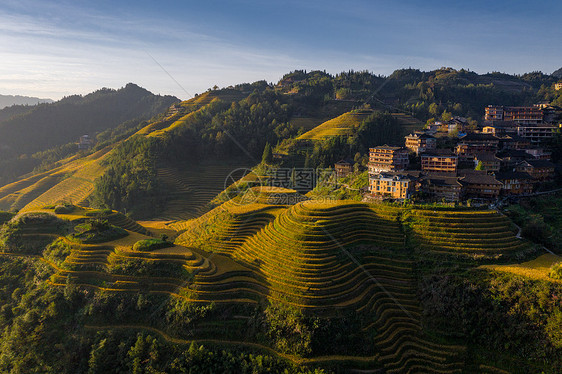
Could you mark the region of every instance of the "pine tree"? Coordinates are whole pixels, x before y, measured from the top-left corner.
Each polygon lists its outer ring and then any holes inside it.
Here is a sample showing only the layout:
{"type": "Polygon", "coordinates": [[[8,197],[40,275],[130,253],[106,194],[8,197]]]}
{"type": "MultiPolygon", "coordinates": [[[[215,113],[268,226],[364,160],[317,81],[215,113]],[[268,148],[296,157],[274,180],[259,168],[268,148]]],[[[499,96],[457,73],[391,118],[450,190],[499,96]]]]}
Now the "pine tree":
{"type": "Polygon", "coordinates": [[[266,143],[263,153],[262,158],[262,163],[267,164],[271,164],[273,160],[273,157],[271,145],[268,143],[266,143]]]}

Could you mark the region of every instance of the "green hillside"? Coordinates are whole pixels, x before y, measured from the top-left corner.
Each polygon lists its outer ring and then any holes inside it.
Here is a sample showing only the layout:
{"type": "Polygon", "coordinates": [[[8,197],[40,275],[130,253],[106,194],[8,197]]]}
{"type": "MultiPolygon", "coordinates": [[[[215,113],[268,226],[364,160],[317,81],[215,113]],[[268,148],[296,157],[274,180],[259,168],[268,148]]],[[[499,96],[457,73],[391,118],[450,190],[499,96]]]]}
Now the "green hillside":
{"type": "MultiPolygon", "coordinates": [[[[536,74],[516,76],[494,73],[484,75],[445,68],[429,72],[406,68],[384,78],[368,72],[348,72],[333,76],[324,72],[293,71],[275,85],[263,81],[210,91],[179,103],[152,96],[129,105],[153,117],[145,121],[105,121],[95,149],[78,153],[55,147],[31,158],[44,161],[0,188],[0,372],[97,373],[113,372],[350,373],[559,373],[561,367],[562,285],[558,277],[560,258],[542,248],[558,250],[559,195],[527,199],[502,211],[495,209],[343,200],[286,188],[261,185],[275,168],[330,167],[341,158],[365,159],[369,147],[378,144],[403,144],[403,136],[446,112],[479,119],[484,103],[526,104],[542,98],[559,99],[549,87],[552,77],[536,74]]],[[[128,106],[115,98],[127,90],[144,97],[144,90],[130,85],[120,91],[104,90],[85,97],[71,97],[62,103],[70,108],[109,100],[108,108],[128,106]]],[[[81,131],[92,124],[89,118],[76,127],[81,131]]]]}
{"type": "MultiPolygon", "coordinates": [[[[352,368],[383,368],[388,372],[422,371],[435,372],[460,372],[466,369],[467,345],[425,329],[422,304],[418,298],[418,261],[429,253],[442,250],[450,237],[449,229],[456,219],[466,235],[488,229],[499,234],[482,237],[476,247],[456,241],[459,250],[476,255],[490,251],[511,257],[524,252],[526,247],[499,249],[497,242],[504,224],[490,211],[447,211],[438,216],[447,221],[447,228],[421,231],[415,228],[424,219],[435,220],[436,216],[425,210],[342,201],[325,202],[305,201],[295,204],[273,204],[285,194],[296,196],[293,190],[258,189],[251,203],[244,203],[244,197],[225,203],[197,219],[169,224],[168,229],[178,232],[177,240],[167,248],[142,251],[132,249],[135,243],[146,238],[149,231],[112,213],[98,213],[92,209],[75,208],[68,213],[42,217],[37,213],[20,215],[18,221],[3,231],[4,251],[21,257],[19,248],[27,248],[23,255],[38,256],[52,269],[48,284],[67,291],[69,282],[76,288],[105,295],[111,309],[112,300],[144,295],[144,306],[139,309],[126,309],[123,313],[85,316],[81,334],[91,330],[125,330],[153,332],[176,344],[193,341],[222,344],[234,344],[275,355],[293,362],[352,368]],[[99,243],[80,242],[63,233],[84,220],[104,216],[110,224],[130,230],[125,237],[113,239],[102,231],[90,231],[108,238],[99,243]],[[172,312],[179,301],[199,310],[210,309],[184,326],[156,316],[172,312]],[[294,335],[263,334],[260,329],[273,328],[284,313],[288,313],[303,324],[301,333],[294,335]],[[355,334],[335,338],[343,317],[355,334]],[[38,234],[56,241],[45,249],[36,240],[38,234]],[[266,324],[256,330],[246,328],[257,318],[266,324]],[[342,345],[321,345],[322,339],[340,339],[342,345]],[[416,244],[422,238],[431,241],[419,248],[416,244]],[[148,312],[159,305],[164,309],[157,312],[148,312]],[[314,326],[309,324],[313,316],[317,319],[314,326]],[[285,338],[293,342],[288,347],[285,338]]],[[[455,249],[449,249],[450,260],[458,261],[455,249]]],[[[506,231],[503,241],[513,241],[514,235],[506,231]]],[[[478,261],[498,261],[479,256],[478,261]]],[[[92,303],[88,296],[81,303],[92,303]]],[[[43,214],[54,211],[42,209],[43,214]]]]}

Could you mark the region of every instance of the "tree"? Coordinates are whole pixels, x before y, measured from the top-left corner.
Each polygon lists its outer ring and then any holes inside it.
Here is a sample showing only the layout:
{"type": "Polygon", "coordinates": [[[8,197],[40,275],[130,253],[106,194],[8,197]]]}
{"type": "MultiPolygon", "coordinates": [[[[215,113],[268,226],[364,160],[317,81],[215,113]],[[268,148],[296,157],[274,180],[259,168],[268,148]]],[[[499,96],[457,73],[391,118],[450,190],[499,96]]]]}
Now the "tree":
{"type": "Polygon", "coordinates": [[[443,122],[447,122],[451,120],[452,119],[452,115],[451,112],[447,112],[446,110],[442,113],[441,118],[443,122]]]}
{"type": "Polygon", "coordinates": [[[481,171],[485,169],[484,168],[482,161],[478,161],[478,163],[476,167],[475,166],[475,170],[481,171]]]}
{"type": "Polygon", "coordinates": [[[271,145],[268,143],[266,143],[263,153],[262,158],[262,163],[267,164],[271,164],[273,160],[273,157],[271,145]]]}
{"type": "Polygon", "coordinates": [[[431,115],[435,117],[438,113],[439,109],[439,106],[435,103],[431,103],[428,110],[431,115]]]}

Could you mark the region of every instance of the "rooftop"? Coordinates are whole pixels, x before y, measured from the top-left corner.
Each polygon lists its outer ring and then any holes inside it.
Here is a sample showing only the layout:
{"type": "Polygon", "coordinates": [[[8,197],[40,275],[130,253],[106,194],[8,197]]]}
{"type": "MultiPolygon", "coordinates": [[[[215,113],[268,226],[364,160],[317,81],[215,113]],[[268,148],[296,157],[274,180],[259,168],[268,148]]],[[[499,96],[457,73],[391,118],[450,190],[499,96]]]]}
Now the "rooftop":
{"type": "Polygon", "coordinates": [[[489,162],[498,161],[500,160],[494,153],[490,152],[480,152],[475,155],[475,159],[479,161],[484,161],[489,162]]]}
{"type": "Polygon", "coordinates": [[[347,158],[349,159],[342,159],[336,162],[335,165],[354,165],[354,160],[347,158]]]}
{"type": "Polygon", "coordinates": [[[413,170],[414,171],[410,171],[388,172],[382,172],[378,174],[373,175],[373,179],[378,179],[385,178],[397,180],[414,180],[419,179],[420,175],[421,175],[421,171],[413,170]]]}
{"type": "Polygon", "coordinates": [[[469,133],[459,138],[461,139],[458,139],[462,142],[463,141],[473,141],[492,140],[498,140],[500,139],[491,134],[487,133],[469,133]]]}
{"type": "Polygon", "coordinates": [[[427,182],[434,185],[445,186],[462,186],[458,179],[455,173],[431,173],[426,175],[421,179],[427,182]]]}
{"type": "Polygon", "coordinates": [[[530,180],[533,179],[531,175],[527,173],[523,172],[510,171],[507,171],[503,172],[499,172],[495,174],[495,178],[500,181],[504,180],[515,179],[526,179],[530,180]]]}
{"type": "Polygon", "coordinates": [[[467,170],[463,170],[459,172],[460,182],[467,184],[479,184],[498,185],[502,184],[492,175],[490,175],[485,171],[467,170]]]}
{"type": "Polygon", "coordinates": [[[555,164],[551,162],[546,160],[536,159],[530,159],[523,161],[517,166],[527,164],[535,168],[542,168],[549,167],[554,168],[555,164]]]}
{"type": "Polygon", "coordinates": [[[425,133],[413,133],[415,134],[410,134],[405,137],[406,138],[424,139],[435,139],[435,137],[427,134],[425,133]]]}
{"type": "Polygon", "coordinates": [[[373,149],[382,150],[400,150],[405,149],[404,147],[390,146],[385,144],[385,145],[373,147],[370,148],[370,150],[375,150],[373,149]]]}
{"type": "Polygon", "coordinates": [[[456,158],[458,157],[455,153],[448,149],[436,149],[434,150],[426,151],[419,156],[424,157],[452,157],[456,158]]]}
{"type": "Polygon", "coordinates": [[[497,153],[497,157],[502,158],[509,157],[513,157],[528,158],[529,154],[525,151],[524,150],[506,149],[508,150],[503,150],[497,153]]]}

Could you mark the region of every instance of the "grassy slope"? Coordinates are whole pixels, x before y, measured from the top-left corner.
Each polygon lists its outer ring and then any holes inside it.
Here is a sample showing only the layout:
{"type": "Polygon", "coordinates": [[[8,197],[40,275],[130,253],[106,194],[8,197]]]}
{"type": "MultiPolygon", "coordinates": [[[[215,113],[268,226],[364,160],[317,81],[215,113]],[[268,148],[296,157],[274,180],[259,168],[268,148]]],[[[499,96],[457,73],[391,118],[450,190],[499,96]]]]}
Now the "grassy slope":
{"type": "Polygon", "coordinates": [[[561,280],[555,280],[549,277],[550,269],[554,264],[562,261],[562,257],[550,254],[544,254],[533,260],[518,264],[500,265],[483,265],[482,268],[487,269],[512,273],[518,275],[524,276],[532,279],[543,280],[554,282],[562,282],[561,280]]]}

